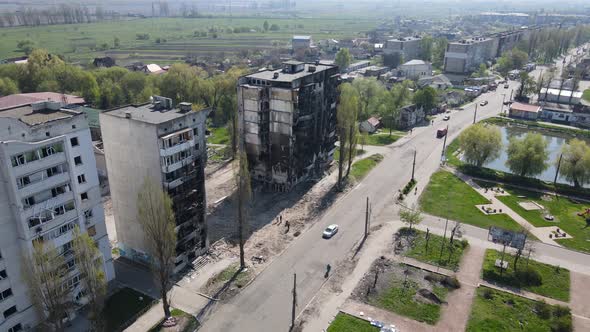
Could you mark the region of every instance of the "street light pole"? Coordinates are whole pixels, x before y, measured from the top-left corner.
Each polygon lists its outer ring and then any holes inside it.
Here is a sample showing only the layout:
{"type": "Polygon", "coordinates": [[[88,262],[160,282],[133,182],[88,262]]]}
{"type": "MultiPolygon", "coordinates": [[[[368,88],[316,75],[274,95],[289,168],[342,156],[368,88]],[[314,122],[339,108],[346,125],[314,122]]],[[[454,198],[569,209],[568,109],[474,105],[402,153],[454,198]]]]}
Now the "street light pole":
{"type": "Polygon", "coordinates": [[[413,164],[412,171],[412,175],[411,180],[414,180],[415,171],[416,159],[417,150],[415,149],[414,153],[413,164]]]}
{"type": "Polygon", "coordinates": [[[476,120],[477,112],[478,104],[476,102],[475,107],[474,115],[473,124],[477,123],[476,122],[476,120]]]}
{"type": "Polygon", "coordinates": [[[502,95],[503,97],[501,106],[501,110],[500,114],[504,113],[504,108],[503,108],[505,100],[505,95],[507,94],[503,93],[502,95]]]}
{"type": "Polygon", "coordinates": [[[511,89],[511,91],[509,101],[512,101],[512,98],[514,89],[511,89]]]}
{"type": "Polygon", "coordinates": [[[449,133],[448,130],[449,126],[447,124],[446,133],[444,137],[443,146],[443,148],[441,154],[441,159],[442,161],[445,155],[446,143],[447,137],[449,133]]]}

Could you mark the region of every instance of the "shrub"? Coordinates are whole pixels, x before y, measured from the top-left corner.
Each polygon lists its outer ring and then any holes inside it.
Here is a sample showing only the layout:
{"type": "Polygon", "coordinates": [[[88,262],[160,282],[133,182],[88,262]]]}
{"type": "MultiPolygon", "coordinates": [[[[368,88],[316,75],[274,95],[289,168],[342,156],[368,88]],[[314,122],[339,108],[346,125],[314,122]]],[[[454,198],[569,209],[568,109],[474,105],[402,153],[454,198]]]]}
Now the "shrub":
{"type": "Polygon", "coordinates": [[[551,318],[551,313],[552,309],[551,305],[550,305],[543,301],[539,302],[536,302],[535,307],[535,311],[538,317],[542,319],[547,319],[551,318]]]}
{"type": "Polygon", "coordinates": [[[556,319],[552,322],[551,327],[551,331],[554,332],[569,332],[573,331],[572,322],[570,318],[568,317],[561,317],[563,318],[556,319]]]}
{"type": "Polygon", "coordinates": [[[542,278],[539,272],[535,270],[531,269],[526,269],[528,270],[520,270],[515,273],[515,276],[519,283],[524,285],[533,286],[538,286],[542,284],[542,278]]]}
{"type": "Polygon", "coordinates": [[[493,299],[494,296],[493,291],[487,288],[484,288],[483,293],[484,294],[482,294],[485,299],[489,300],[493,299]]]}
{"type": "Polygon", "coordinates": [[[553,315],[556,317],[561,317],[568,316],[571,314],[571,310],[570,308],[566,306],[556,305],[554,308],[553,315]]]}
{"type": "Polygon", "coordinates": [[[451,277],[445,276],[442,281],[441,283],[447,288],[452,289],[458,289],[461,287],[460,283],[456,277],[451,277]]]}
{"type": "Polygon", "coordinates": [[[426,280],[434,283],[437,282],[442,282],[444,278],[442,275],[441,275],[430,273],[431,274],[427,274],[424,278],[426,280]]]}

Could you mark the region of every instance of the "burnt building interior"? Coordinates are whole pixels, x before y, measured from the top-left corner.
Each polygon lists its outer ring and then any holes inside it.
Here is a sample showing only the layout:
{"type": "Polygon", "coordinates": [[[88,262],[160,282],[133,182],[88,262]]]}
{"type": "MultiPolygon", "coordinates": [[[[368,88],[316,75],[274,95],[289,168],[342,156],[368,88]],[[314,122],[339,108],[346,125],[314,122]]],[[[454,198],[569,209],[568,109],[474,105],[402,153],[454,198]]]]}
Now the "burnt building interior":
{"type": "Polygon", "coordinates": [[[276,191],[284,191],[289,190],[298,183],[307,179],[320,177],[332,162],[335,149],[336,135],[336,105],[338,98],[338,87],[340,80],[338,66],[318,63],[306,63],[295,61],[283,62],[283,69],[262,71],[240,78],[238,85],[238,100],[240,133],[248,158],[252,179],[265,185],[276,191]]]}

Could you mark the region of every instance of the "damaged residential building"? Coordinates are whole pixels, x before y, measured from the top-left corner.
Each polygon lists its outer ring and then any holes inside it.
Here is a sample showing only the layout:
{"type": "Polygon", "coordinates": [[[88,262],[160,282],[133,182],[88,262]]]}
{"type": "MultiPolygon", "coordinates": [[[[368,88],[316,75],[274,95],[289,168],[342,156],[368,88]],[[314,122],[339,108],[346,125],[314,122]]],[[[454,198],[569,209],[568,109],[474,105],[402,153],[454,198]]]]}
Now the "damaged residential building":
{"type": "Polygon", "coordinates": [[[113,206],[113,210],[120,252],[122,256],[137,262],[149,264],[151,260],[150,250],[145,240],[138,217],[137,197],[147,177],[162,185],[162,187],[172,198],[176,222],[177,243],[176,273],[208,249],[208,239],[205,219],[206,207],[204,168],[207,160],[206,150],[205,129],[208,110],[192,111],[192,103],[180,103],[177,108],[173,107],[172,99],[154,96],[151,103],[127,106],[100,113],[100,121],[113,206]]]}
{"type": "Polygon", "coordinates": [[[311,177],[320,177],[332,162],[335,149],[336,135],[336,106],[338,97],[339,69],[334,65],[289,61],[284,63],[282,69],[261,71],[241,78],[238,83],[238,103],[241,140],[247,153],[252,179],[278,191],[287,191],[300,182],[311,177]]]}

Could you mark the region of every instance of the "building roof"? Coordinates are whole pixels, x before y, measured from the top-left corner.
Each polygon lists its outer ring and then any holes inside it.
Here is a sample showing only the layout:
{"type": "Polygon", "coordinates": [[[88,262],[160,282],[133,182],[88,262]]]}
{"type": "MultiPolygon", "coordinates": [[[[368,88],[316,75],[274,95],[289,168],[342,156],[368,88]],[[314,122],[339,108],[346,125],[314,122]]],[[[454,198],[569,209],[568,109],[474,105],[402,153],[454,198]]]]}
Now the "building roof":
{"type": "Polygon", "coordinates": [[[548,95],[559,96],[564,96],[568,97],[572,96],[572,98],[582,98],[583,94],[584,93],[580,91],[562,90],[550,88],[549,89],[545,88],[542,88],[540,94],[543,96],[546,92],[548,95]]]}
{"type": "Polygon", "coordinates": [[[152,103],[145,103],[145,104],[125,106],[102,112],[102,114],[121,118],[125,118],[129,115],[131,119],[151,124],[158,124],[184,117],[191,112],[183,111],[177,108],[174,108],[170,110],[157,110],[152,103]]]}
{"type": "Polygon", "coordinates": [[[541,107],[537,105],[525,104],[527,103],[514,102],[510,107],[511,110],[515,110],[525,112],[538,113],[541,109],[541,107]]]}
{"type": "Polygon", "coordinates": [[[35,103],[8,108],[0,108],[0,118],[9,118],[16,119],[30,126],[40,125],[49,122],[73,117],[82,113],[78,111],[65,109],[58,103],[53,103],[53,106],[48,104],[52,102],[35,102],[35,103]]]}
{"type": "Polygon", "coordinates": [[[267,70],[254,73],[246,76],[246,77],[251,78],[280,82],[291,82],[298,79],[314,73],[309,72],[309,67],[315,67],[316,69],[315,73],[336,67],[332,65],[327,65],[320,63],[319,65],[311,64],[305,64],[305,69],[299,72],[293,73],[285,73],[282,69],[272,70],[267,70]],[[278,78],[274,78],[274,73],[279,73],[278,78]]]}
{"type": "Polygon", "coordinates": [[[419,37],[404,37],[402,38],[396,38],[387,40],[387,41],[392,42],[405,42],[421,40],[423,38],[419,37]]]}
{"type": "Polygon", "coordinates": [[[293,38],[293,40],[311,40],[311,36],[307,35],[294,35],[293,38]]]}
{"type": "Polygon", "coordinates": [[[374,126],[374,127],[379,125],[380,124],[380,120],[378,118],[374,117],[369,117],[371,118],[367,119],[367,122],[373,126],[374,126]]]}
{"type": "Polygon", "coordinates": [[[17,106],[28,105],[36,102],[49,100],[66,104],[85,104],[84,98],[73,95],[64,94],[52,92],[39,92],[35,93],[28,93],[16,94],[0,97],[0,109],[16,107],[17,106]]]}
{"type": "Polygon", "coordinates": [[[413,59],[403,64],[404,65],[424,65],[428,64],[428,63],[422,60],[417,59],[413,59]]]}

